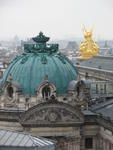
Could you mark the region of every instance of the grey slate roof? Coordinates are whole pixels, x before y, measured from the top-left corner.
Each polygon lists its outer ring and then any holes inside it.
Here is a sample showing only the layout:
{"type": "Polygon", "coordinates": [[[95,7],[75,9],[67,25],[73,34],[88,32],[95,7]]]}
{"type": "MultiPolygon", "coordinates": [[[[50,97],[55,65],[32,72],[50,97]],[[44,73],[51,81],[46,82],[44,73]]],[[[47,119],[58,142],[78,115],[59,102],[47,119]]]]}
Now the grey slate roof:
{"type": "Polygon", "coordinates": [[[111,105],[109,106],[105,107],[107,108],[103,108],[97,111],[97,113],[99,113],[103,114],[104,117],[109,117],[113,122],[113,105],[111,105]]]}
{"type": "Polygon", "coordinates": [[[48,148],[46,149],[54,150],[53,148],[55,143],[52,141],[44,138],[31,136],[30,134],[26,134],[22,132],[11,131],[9,130],[4,129],[0,129],[0,147],[25,147],[27,148],[32,147],[37,147],[39,149],[43,150],[43,146],[44,148],[44,150],[45,150],[46,146],[48,148]]]}
{"type": "Polygon", "coordinates": [[[92,110],[98,111],[99,110],[107,107],[113,105],[113,99],[109,99],[111,100],[102,101],[98,100],[97,103],[96,103],[92,106],[92,110]]]}
{"type": "Polygon", "coordinates": [[[109,100],[107,100],[100,103],[97,103],[93,105],[92,106],[91,110],[97,113],[101,114],[105,117],[109,117],[112,121],[113,119],[113,99],[109,100]]]}
{"type": "Polygon", "coordinates": [[[89,116],[97,115],[95,113],[90,110],[84,110],[81,112],[85,115],[91,115],[89,116]]]}
{"type": "Polygon", "coordinates": [[[81,61],[80,65],[83,66],[94,68],[96,68],[100,69],[113,71],[113,57],[98,56],[96,56],[88,60],[81,61]]]}

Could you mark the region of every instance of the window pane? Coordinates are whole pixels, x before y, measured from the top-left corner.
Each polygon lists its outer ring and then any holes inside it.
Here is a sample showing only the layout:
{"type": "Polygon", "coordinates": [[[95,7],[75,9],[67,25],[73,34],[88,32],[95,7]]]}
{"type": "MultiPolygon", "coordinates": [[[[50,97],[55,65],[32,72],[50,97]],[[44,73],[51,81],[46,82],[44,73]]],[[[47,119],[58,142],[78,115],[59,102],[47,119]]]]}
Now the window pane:
{"type": "Polygon", "coordinates": [[[93,139],[91,138],[86,138],[85,141],[85,148],[88,149],[92,149],[93,147],[93,139]]]}

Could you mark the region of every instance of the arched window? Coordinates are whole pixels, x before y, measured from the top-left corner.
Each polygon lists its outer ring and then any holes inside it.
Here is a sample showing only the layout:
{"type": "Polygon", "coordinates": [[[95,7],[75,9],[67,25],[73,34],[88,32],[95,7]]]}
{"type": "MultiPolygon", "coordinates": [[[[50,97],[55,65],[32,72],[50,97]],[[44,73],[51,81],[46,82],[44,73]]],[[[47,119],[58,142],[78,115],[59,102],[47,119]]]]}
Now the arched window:
{"type": "Polygon", "coordinates": [[[42,93],[43,98],[49,98],[50,94],[51,94],[51,90],[49,86],[47,84],[44,88],[43,86],[42,93]]]}
{"type": "Polygon", "coordinates": [[[9,86],[7,88],[7,93],[10,98],[13,98],[13,87],[9,86]]]}

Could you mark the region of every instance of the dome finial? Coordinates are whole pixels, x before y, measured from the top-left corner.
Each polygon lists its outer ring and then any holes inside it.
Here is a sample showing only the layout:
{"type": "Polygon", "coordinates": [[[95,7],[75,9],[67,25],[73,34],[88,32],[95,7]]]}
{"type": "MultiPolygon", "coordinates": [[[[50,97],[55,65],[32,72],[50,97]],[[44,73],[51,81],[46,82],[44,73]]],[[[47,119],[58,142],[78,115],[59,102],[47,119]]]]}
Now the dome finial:
{"type": "Polygon", "coordinates": [[[42,35],[43,37],[43,32],[41,30],[39,33],[40,38],[42,35]]]}
{"type": "Polygon", "coordinates": [[[45,36],[43,33],[43,32],[40,31],[39,35],[36,35],[38,36],[31,38],[37,43],[47,43],[45,42],[49,41],[50,38],[45,36]]]}

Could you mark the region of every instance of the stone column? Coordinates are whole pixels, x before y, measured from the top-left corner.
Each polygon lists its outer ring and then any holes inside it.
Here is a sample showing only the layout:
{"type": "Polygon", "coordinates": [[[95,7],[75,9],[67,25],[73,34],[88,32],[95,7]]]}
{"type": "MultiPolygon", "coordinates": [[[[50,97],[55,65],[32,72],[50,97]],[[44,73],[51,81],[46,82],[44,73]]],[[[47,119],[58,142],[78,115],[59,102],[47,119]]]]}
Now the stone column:
{"type": "Polygon", "coordinates": [[[106,150],[106,141],[107,140],[103,139],[103,150],[106,150]]]}
{"type": "Polygon", "coordinates": [[[71,138],[70,139],[68,142],[68,150],[80,150],[80,138],[79,137],[77,138],[73,138],[75,137],[71,138]]]}

